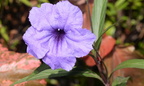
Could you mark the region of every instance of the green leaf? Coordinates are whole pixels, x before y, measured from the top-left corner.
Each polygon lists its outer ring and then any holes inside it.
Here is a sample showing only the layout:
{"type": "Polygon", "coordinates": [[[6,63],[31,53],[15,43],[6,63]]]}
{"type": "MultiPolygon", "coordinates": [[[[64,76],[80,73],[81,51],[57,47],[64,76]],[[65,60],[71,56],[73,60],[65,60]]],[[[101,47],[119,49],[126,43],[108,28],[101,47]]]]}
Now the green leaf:
{"type": "Polygon", "coordinates": [[[45,70],[48,69],[50,69],[50,67],[44,63],[42,63],[34,72],[35,74],[45,70]]]}
{"type": "Polygon", "coordinates": [[[114,69],[113,72],[120,69],[127,68],[137,68],[144,69],[144,59],[130,59],[132,60],[128,60],[123,62],[114,69]]]}
{"type": "Polygon", "coordinates": [[[18,81],[17,81],[10,86],[14,86],[16,84],[27,81],[39,79],[50,78],[60,77],[65,76],[77,76],[90,77],[99,79],[101,81],[103,80],[99,77],[100,76],[90,70],[82,68],[77,67],[77,68],[72,69],[74,70],[69,71],[69,72],[62,69],[58,69],[54,70],[48,69],[41,71],[40,72],[36,70],[38,72],[34,72],[30,75],[18,81]]]}
{"type": "Polygon", "coordinates": [[[99,46],[101,42],[101,40],[99,37],[101,37],[104,27],[105,17],[106,14],[107,0],[94,0],[94,6],[92,16],[92,30],[94,34],[95,34],[97,38],[100,39],[100,40],[97,40],[96,44],[95,45],[96,49],[99,49],[99,46]]]}
{"type": "Polygon", "coordinates": [[[126,1],[127,0],[118,0],[117,2],[116,0],[115,7],[117,7],[117,8],[123,5],[126,1]]]}
{"type": "Polygon", "coordinates": [[[106,32],[107,35],[111,35],[112,36],[115,32],[116,31],[116,28],[114,24],[112,24],[112,22],[108,21],[106,22],[106,24],[105,24],[105,28],[108,28],[106,29],[107,31],[106,32]],[[110,27],[110,26],[112,26],[110,27]],[[108,29],[108,30],[107,29],[108,29]]]}
{"type": "Polygon", "coordinates": [[[115,5],[116,10],[118,11],[123,9],[127,7],[129,3],[125,0],[118,0],[115,5]]]}
{"type": "Polygon", "coordinates": [[[2,27],[0,27],[0,34],[7,43],[9,41],[9,37],[7,32],[7,28],[2,26],[1,23],[0,24],[2,27]]]}
{"type": "Polygon", "coordinates": [[[129,77],[118,77],[115,79],[114,80],[112,84],[112,86],[126,86],[127,80],[128,82],[129,77]]]}
{"type": "Polygon", "coordinates": [[[26,5],[30,7],[32,7],[32,5],[29,0],[21,0],[19,1],[26,5]]]}

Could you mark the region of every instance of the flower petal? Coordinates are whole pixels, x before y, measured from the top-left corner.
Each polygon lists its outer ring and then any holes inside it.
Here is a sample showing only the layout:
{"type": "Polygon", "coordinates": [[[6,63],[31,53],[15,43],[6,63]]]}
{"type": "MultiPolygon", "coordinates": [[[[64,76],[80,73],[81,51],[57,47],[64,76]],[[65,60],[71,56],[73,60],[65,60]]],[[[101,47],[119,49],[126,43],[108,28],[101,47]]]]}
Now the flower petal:
{"type": "Polygon", "coordinates": [[[70,47],[74,49],[74,51],[73,55],[75,55],[75,57],[82,57],[88,54],[92,49],[92,45],[96,38],[94,34],[92,34],[89,30],[85,29],[70,29],[72,30],[68,32],[66,36],[67,43],[71,46],[70,47]]]}
{"type": "Polygon", "coordinates": [[[49,46],[47,46],[47,44],[50,38],[51,38],[51,34],[50,31],[39,31],[35,29],[32,27],[28,28],[28,29],[23,36],[23,38],[28,47],[27,50],[28,53],[34,56],[39,59],[43,58],[45,55],[49,50],[49,46]]]}
{"type": "Polygon", "coordinates": [[[30,10],[29,19],[30,21],[32,26],[38,30],[49,29],[56,27],[57,27],[58,23],[56,19],[55,20],[56,15],[53,9],[54,9],[54,5],[47,3],[43,3],[45,4],[42,4],[40,8],[36,7],[34,7],[30,10]]]}
{"type": "Polygon", "coordinates": [[[47,55],[48,56],[46,56],[41,60],[52,68],[51,69],[55,70],[53,69],[59,69],[60,68],[64,69],[68,71],[70,71],[75,64],[76,60],[76,58],[74,57],[58,57],[60,56],[56,57],[47,55]]]}
{"type": "Polygon", "coordinates": [[[58,19],[59,23],[59,27],[63,27],[65,29],[70,29],[66,27],[79,28],[83,27],[82,26],[83,21],[82,14],[81,10],[76,6],[72,5],[69,1],[62,1],[60,2],[55,5],[57,7],[55,9],[57,14],[59,14],[58,19]]]}

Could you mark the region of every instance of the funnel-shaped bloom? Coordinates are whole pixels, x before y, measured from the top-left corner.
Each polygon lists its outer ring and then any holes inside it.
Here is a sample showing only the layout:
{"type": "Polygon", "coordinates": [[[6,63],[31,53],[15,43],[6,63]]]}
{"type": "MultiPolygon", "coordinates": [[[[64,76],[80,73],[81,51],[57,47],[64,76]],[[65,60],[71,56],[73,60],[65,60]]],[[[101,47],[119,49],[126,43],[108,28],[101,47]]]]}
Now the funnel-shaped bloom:
{"type": "Polygon", "coordinates": [[[53,69],[57,69],[60,68],[64,69],[68,71],[71,70],[74,65],[76,61],[76,58],[81,57],[87,55],[92,48],[92,45],[95,39],[95,35],[90,32],[90,31],[86,29],[82,29],[82,24],[83,20],[82,18],[82,14],[79,8],[78,7],[73,5],[67,1],[61,1],[54,5],[47,3],[42,4],[40,8],[36,7],[33,7],[30,12],[29,17],[29,18],[31,25],[26,32],[23,37],[24,40],[27,45],[27,52],[32,55],[39,59],[43,59],[41,60],[48,65],[53,69]]]}

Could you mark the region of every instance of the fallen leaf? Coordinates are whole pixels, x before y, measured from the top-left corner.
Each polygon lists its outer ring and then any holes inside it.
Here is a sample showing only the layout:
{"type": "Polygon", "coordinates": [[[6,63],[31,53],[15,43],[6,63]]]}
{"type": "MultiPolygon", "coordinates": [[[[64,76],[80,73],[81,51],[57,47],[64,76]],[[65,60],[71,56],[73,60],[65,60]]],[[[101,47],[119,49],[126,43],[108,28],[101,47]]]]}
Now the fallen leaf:
{"type": "Polygon", "coordinates": [[[101,42],[100,48],[99,52],[102,58],[103,58],[111,52],[114,47],[114,46],[116,42],[116,40],[111,36],[104,36],[101,42]]]}

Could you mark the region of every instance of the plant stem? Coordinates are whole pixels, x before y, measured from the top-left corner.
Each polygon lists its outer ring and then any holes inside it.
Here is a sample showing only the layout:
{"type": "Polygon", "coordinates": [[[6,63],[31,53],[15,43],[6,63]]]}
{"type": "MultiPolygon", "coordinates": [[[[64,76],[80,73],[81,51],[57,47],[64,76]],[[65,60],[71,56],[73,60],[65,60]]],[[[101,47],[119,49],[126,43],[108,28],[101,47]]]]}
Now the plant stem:
{"type": "Polygon", "coordinates": [[[97,50],[97,49],[94,48],[94,45],[93,47],[96,52],[96,57],[92,59],[94,59],[94,60],[97,64],[97,65],[99,72],[104,84],[106,85],[104,86],[110,86],[110,84],[108,76],[108,72],[106,67],[100,55],[97,50]]]}

